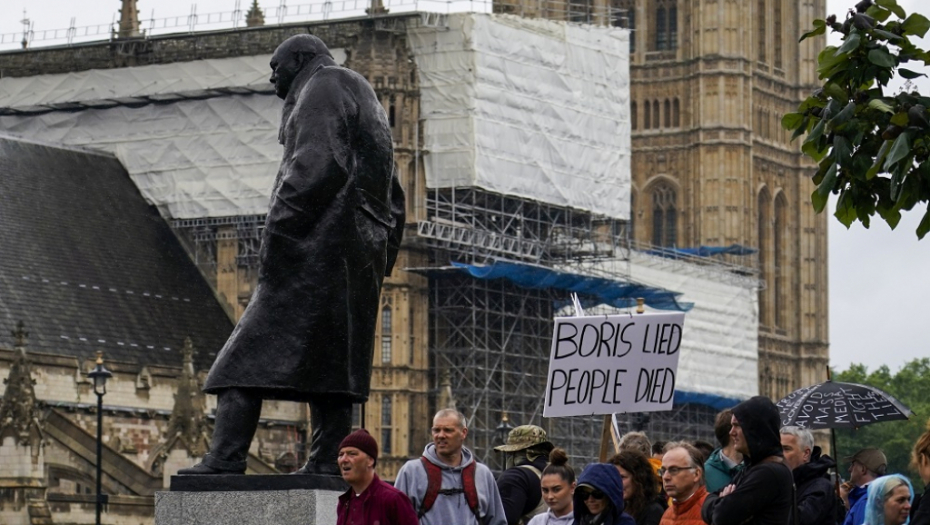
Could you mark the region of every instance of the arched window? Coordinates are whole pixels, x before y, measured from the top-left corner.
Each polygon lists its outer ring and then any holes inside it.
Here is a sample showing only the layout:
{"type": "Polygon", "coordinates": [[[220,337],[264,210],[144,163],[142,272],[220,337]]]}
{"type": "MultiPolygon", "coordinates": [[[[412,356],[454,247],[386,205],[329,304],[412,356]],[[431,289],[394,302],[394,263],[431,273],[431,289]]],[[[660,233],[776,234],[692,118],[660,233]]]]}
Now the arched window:
{"type": "Polygon", "coordinates": [[[656,11],[656,35],[655,39],[656,45],[656,50],[660,51],[667,49],[668,42],[667,23],[667,12],[665,8],[660,6],[656,11]]]}
{"type": "Polygon", "coordinates": [[[678,98],[676,97],[673,102],[673,111],[672,109],[673,116],[672,118],[673,122],[673,126],[677,128],[681,127],[680,114],[680,103],[678,98]]]}
{"type": "Polygon", "coordinates": [[[782,0],[774,0],[773,5],[773,55],[774,53],[773,61],[774,67],[779,69],[783,67],[782,54],[782,0]]]}
{"type": "Polygon", "coordinates": [[[781,192],[775,199],[773,233],[773,259],[774,265],[773,269],[774,279],[773,293],[775,298],[774,310],[776,329],[786,329],[787,288],[786,269],[787,263],[784,242],[787,226],[787,200],[781,192]]]}
{"type": "Polygon", "coordinates": [[[390,363],[392,359],[392,311],[390,305],[386,305],[382,308],[381,315],[381,363],[390,363]]]}
{"type": "Polygon", "coordinates": [[[653,124],[654,128],[660,128],[660,104],[658,100],[654,100],[652,104],[653,112],[653,124]]]}
{"type": "Polygon", "coordinates": [[[631,126],[632,130],[636,130],[638,122],[637,104],[635,101],[631,101],[631,126]]]}
{"type": "Polygon", "coordinates": [[[644,129],[651,129],[651,117],[650,104],[648,100],[644,102],[644,129]]]}
{"type": "Polygon", "coordinates": [[[631,190],[631,199],[630,216],[628,226],[628,236],[630,240],[635,241],[636,208],[637,200],[637,194],[635,190],[631,190]]]}
{"type": "Polygon", "coordinates": [[[388,117],[390,128],[394,128],[396,124],[395,115],[395,101],[394,97],[391,97],[388,110],[388,117]]]}
{"type": "Polygon", "coordinates": [[[668,49],[672,50],[677,49],[677,35],[678,31],[677,22],[677,7],[673,6],[668,9],[668,49]]]}
{"type": "Polygon", "coordinates": [[[669,99],[665,99],[664,104],[664,127],[669,128],[671,127],[671,104],[669,99]]]}
{"type": "Polygon", "coordinates": [[[630,31],[630,35],[629,39],[630,45],[630,51],[631,53],[635,51],[636,33],[637,35],[636,28],[635,7],[631,4],[627,11],[628,23],[628,27],[630,31]]]}
{"type": "Polygon", "coordinates": [[[381,404],[381,438],[380,443],[381,449],[381,453],[386,454],[390,454],[392,449],[392,401],[390,395],[382,395],[381,404]]]}
{"type": "Polygon", "coordinates": [[[758,248],[758,260],[760,277],[765,284],[759,291],[759,323],[766,326],[770,325],[769,316],[769,301],[771,285],[770,267],[768,259],[770,253],[769,244],[771,237],[771,197],[767,189],[763,189],[759,194],[757,201],[758,222],[757,226],[758,236],[757,244],[758,248]]]}
{"type": "Polygon", "coordinates": [[[673,247],[677,245],[677,197],[675,189],[668,183],[658,183],[652,191],[653,201],[653,227],[652,244],[661,247],[673,247]]]}
{"type": "Polygon", "coordinates": [[[757,12],[755,16],[757,28],[756,35],[757,39],[758,59],[761,62],[766,62],[766,48],[767,44],[766,39],[766,27],[767,23],[766,12],[766,0],[758,0],[757,5],[757,12]]]}

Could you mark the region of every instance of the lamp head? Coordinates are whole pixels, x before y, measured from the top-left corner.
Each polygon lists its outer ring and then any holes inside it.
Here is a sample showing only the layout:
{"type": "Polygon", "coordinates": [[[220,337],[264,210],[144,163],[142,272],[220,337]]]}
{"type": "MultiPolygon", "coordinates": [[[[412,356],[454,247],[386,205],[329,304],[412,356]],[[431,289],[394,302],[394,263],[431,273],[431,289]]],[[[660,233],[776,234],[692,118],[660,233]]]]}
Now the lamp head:
{"type": "Polygon", "coordinates": [[[97,354],[96,366],[92,371],[88,373],[88,377],[93,381],[95,395],[102,396],[106,394],[106,383],[109,378],[112,377],[112,373],[103,366],[103,351],[98,351],[97,354]]]}

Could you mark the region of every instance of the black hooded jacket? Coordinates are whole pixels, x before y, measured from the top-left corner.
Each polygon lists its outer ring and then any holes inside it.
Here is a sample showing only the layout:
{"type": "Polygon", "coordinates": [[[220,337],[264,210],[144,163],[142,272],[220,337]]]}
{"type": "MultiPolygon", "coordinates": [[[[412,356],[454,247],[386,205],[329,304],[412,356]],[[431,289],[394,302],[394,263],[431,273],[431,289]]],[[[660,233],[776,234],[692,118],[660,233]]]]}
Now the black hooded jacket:
{"type": "Polygon", "coordinates": [[[706,523],[714,525],[788,525],[792,506],[793,479],[791,470],[784,463],[780,438],[780,420],[778,410],[767,397],[756,396],[733,407],[733,414],[741,426],[750,453],[744,457],[745,469],[734,478],[735,489],[731,494],[721,497],[717,494],[709,494],[702,508],[702,518],[706,523]]]}
{"type": "Polygon", "coordinates": [[[922,495],[915,497],[910,516],[910,525],[930,525],[930,484],[927,484],[922,495]]]}
{"type": "Polygon", "coordinates": [[[815,446],[812,451],[810,461],[792,470],[797,496],[797,506],[799,513],[798,524],[803,525],[835,525],[837,499],[834,486],[827,474],[828,470],[836,465],[834,460],[826,455],[821,455],[821,447],[815,446]]]}

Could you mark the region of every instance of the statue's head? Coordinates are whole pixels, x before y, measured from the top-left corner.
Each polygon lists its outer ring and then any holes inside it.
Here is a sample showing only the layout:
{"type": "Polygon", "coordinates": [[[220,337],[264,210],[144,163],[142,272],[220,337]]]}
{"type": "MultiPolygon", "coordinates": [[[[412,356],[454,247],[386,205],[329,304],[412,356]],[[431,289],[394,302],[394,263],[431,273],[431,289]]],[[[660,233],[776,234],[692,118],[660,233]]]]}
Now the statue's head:
{"type": "Polygon", "coordinates": [[[283,100],[287,95],[296,76],[304,68],[316,57],[321,55],[333,58],[330,52],[320,38],[307,34],[301,34],[290,37],[278,46],[273,55],[270,64],[273,72],[269,80],[275,87],[276,95],[283,100]]]}

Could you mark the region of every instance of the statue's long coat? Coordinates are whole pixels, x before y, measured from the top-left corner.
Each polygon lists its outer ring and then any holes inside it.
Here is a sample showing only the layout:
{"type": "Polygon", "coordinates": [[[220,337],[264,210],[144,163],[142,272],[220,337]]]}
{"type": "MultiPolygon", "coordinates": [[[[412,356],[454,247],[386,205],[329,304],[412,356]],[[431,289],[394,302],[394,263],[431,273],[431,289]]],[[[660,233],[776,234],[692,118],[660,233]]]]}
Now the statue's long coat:
{"type": "Polygon", "coordinates": [[[392,269],[401,238],[404,221],[404,196],[393,168],[392,137],[385,113],[370,85],[358,73],[336,66],[330,57],[318,55],[298,73],[286,97],[279,140],[284,144],[284,155],[274,186],[262,239],[258,284],[247,308],[210,371],[203,389],[210,394],[231,387],[252,389],[265,398],[305,401],[331,394],[342,395],[357,403],[368,398],[375,328],[383,279],[392,269]]]}

